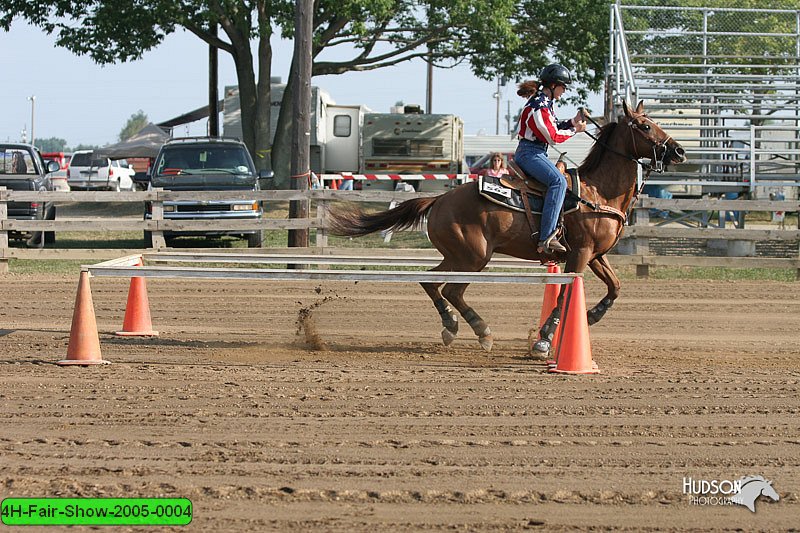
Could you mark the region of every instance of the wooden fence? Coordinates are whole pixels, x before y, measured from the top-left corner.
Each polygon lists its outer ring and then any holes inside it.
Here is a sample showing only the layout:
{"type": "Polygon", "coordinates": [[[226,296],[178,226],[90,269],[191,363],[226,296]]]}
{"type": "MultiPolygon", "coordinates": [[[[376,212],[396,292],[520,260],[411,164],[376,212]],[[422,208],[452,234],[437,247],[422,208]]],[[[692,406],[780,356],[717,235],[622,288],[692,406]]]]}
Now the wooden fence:
{"type": "MultiPolygon", "coordinates": [[[[311,253],[326,253],[330,250],[326,232],[325,207],[328,203],[341,201],[385,203],[436,194],[386,191],[337,191],[333,190],[236,192],[226,191],[199,192],[195,191],[99,192],[34,192],[10,191],[0,188],[0,273],[7,272],[9,258],[40,259],[74,259],[98,261],[130,254],[131,249],[67,249],[55,247],[32,249],[9,246],[8,232],[77,231],[82,232],[133,231],[152,231],[154,249],[165,249],[163,231],[261,230],[316,229],[316,236],[311,253]],[[313,217],[305,219],[264,218],[257,220],[167,220],[163,218],[163,202],[185,200],[259,200],[266,205],[294,200],[311,200],[313,217]],[[58,217],[51,221],[21,221],[7,218],[7,202],[101,203],[114,202],[152,203],[152,219],[102,217],[74,219],[58,217]]],[[[640,201],[618,247],[613,263],[636,265],[638,274],[645,277],[652,266],[706,266],[788,268],[796,269],[800,280],[800,245],[789,256],[777,258],[729,256],[744,250],[744,255],[751,255],[747,250],[757,241],[800,241],[800,228],[779,229],[726,228],[714,227],[709,213],[755,211],[796,213],[800,210],[800,201],[775,201],[692,199],[659,199],[643,197],[640,201]],[[712,257],[654,255],[651,251],[651,239],[700,239],[733,244],[727,247],[728,255],[712,257]],[[649,216],[650,210],[671,211],[682,227],[667,225],[649,216]]]]}

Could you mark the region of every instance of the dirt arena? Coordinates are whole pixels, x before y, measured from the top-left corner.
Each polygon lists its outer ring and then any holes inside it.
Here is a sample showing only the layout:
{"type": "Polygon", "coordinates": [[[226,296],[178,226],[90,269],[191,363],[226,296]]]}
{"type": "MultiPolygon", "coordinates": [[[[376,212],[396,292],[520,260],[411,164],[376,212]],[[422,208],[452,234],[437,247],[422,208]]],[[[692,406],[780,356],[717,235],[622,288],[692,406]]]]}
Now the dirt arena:
{"type": "MultiPolygon", "coordinates": [[[[484,354],[464,322],[459,339],[448,349],[440,345],[438,317],[420,288],[406,284],[241,282],[149,280],[148,289],[156,339],[116,338],[111,333],[120,328],[129,284],[125,279],[92,278],[93,297],[105,366],[65,368],[52,364],[65,356],[78,276],[0,275],[0,497],[188,497],[194,504],[193,531],[631,530],[798,530],[800,502],[800,283],[628,280],[614,309],[592,331],[592,352],[603,373],[598,376],[555,376],[544,373],[544,363],[526,358],[528,331],[539,313],[543,289],[539,286],[472,286],[466,295],[495,332],[495,350],[484,354]],[[758,500],[755,514],[742,506],[692,505],[682,489],[683,477],[708,480],[736,479],[759,474],[772,481],[781,501],[758,500]],[[298,333],[298,317],[310,309],[309,330],[298,333]]],[[[605,291],[589,276],[587,296],[592,305],[605,291]]]]}

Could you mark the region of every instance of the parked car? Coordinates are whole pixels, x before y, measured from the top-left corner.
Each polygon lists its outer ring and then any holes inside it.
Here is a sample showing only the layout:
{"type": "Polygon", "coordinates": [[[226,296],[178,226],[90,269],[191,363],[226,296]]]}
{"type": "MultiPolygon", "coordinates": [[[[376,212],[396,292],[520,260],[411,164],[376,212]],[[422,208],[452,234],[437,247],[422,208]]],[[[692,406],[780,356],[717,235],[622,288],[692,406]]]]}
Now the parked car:
{"type": "MultiPolygon", "coordinates": [[[[54,191],[52,177],[59,169],[58,163],[53,161],[45,163],[39,151],[33,145],[18,143],[0,143],[0,185],[10,190],[21,191],[54,191]]],[[[54,220],[56,215],[56,206],[51,202],[10,202],[8,206],[7,215],[9,219],[24,220],[54,220]]],[[[39,247],[55,241],[55,232],[45,232],[42,239],[42,232],[19,232],[11,231],[9,237],[16,240],[27,239],[28,246],[39,247]]]]}
{"type": "Polygon", "coordinates": [[[116,191],[125,190],[130,191],[134,189],[133,176],[135,172],[125,160],[112,160],[105,157],[96,157],[92,150],[82,150],[74,152],[67,170],[67,181],[71,190],[107,190],[116,191]]]}
{"type": "MultiPolygon", "coordinates": [[[[149,187],[175,191],[260,191],[260,180],[272,178],[272,171],[256,171],[253,161],[245,145],[237,139],[216,137],[189,137],[168,140],[162,147],[151,168],[149,187]]],[[[258,200],[221,200],[217,201],[177,201],[163,202],[164,218],[171,220],[203,220],[260,219],[264,213],[258,200]]],[[[177,232],[165,232],[165,238],[183,235],[200,235],[207,236],[232,235],[247,239],[248,247],[261,247],[263,233],[259,230],[246,231],[216,230],[177,232]]],[[[145,247],[152,247],[152,233],[144,231],[145,247]]],[[[151,206],[146,204],[145,220],[152,217],[151,206]]]]}

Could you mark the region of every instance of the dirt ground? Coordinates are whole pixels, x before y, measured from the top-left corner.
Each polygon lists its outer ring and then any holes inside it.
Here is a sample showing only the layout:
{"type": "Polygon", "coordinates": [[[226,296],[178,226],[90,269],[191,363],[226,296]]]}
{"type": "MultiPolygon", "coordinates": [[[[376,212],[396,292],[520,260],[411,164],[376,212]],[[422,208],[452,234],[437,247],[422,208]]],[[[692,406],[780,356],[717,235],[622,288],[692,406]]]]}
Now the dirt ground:
{"type": "MultiPolygon", "coordinates": [[[[52,364],[66,355],[78,276],[12,275],[0,276],[0,497],[187,497],[195,505],[191,530],[213,531],[628,530],[790,530],[800,523],[800,283],[626,280],[621,298],[603,321],[592,328],[592,352],[603,373],[594,377],[547,375],[543,362],[526,358],[529,329],[539,314],[543,290],[541,286],[472,286],[466,295],[496,333],[494,351],[486,355],[462,320],[462,332],[451,348],[441,347],[439,318],[419,287],[402,284],[148,280],[148,290],[156,338],[117,338],[111,334],[121,327],[129,280],[92,278],[92,291],[105,367],[60,367],[52,364]],[[736,479],[759,474],[772,481],[781,501],[758,499],[755,514],[741,506],[693,505],[683,490],[683,479],[708,480],[736,479]],[[298,332],[298,316],[310,308],[309,331],[298,332]]],[[[586,287],[590,306],[602,296],[603,289],[589,276],[586,287]]]]}

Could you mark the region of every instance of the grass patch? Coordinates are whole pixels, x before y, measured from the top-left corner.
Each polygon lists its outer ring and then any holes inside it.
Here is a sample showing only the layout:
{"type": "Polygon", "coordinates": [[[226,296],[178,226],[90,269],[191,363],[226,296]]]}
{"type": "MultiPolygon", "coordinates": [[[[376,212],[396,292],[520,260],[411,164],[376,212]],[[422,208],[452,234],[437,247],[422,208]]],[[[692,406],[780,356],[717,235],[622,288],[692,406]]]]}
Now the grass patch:
{"type": "MultiPolygon", "coordinates": [[[[795,269],[741,268],[709,267],[676,267],[659,266],[649,268],[649,278],[656,280],[702,280],[725,281],[769,281],[792,282],[796,281],[796,273],[795,269]]],[[[635,266],[626,265],[614,267],[620,279],[626,280],[636,279],[636,273],[635,266]]],[[[592,274],[587,272],[587,277],[592,274]]]]}
{"type": "Polygon", "coordinates": [[[80,271],[81,265],[93,263],[91,260],[37,260],[11,258],[9,261],[9,270],[14,274],[51,274],[55,275],[72,274],[78,275],[80,271]]]}

